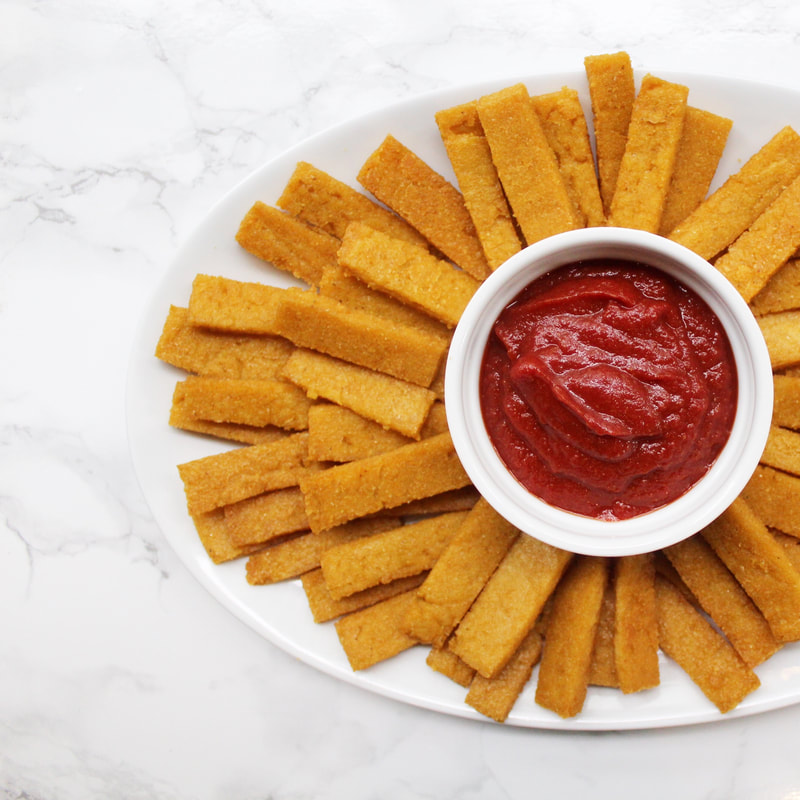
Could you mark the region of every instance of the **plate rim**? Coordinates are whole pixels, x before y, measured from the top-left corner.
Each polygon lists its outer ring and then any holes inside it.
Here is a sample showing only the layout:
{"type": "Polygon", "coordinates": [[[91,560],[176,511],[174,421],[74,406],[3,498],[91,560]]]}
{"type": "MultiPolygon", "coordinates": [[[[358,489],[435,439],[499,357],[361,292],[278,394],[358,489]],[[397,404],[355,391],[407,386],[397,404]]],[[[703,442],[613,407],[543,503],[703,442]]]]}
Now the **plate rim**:
{"type": "MultiPolygon", "coordinates": [[[[133,412],[137,373],[145,358],[144,342],[155,348],[154,323],[165,318],[168,303],[164,300],[176,278],[175,272],[204,238],[204,227],[271,172],[295,164],[301,154],[352,129],[369,128],[388,115],[432,103],[459,102],[456,97],[480,94],[517,83],[536,84],[553,81],[552,92],[574,80],[585,82],[585,72],[574,70],[491,78],[484,81],[436,88],[400,99],[336,123],[310,135],[260,164],[230,187],[202,213],[175,250],[145,301],[135,330],[125,380],[125,423],[128,452],[143,498],[162,535],[180,562],[211,596],[242,623],[263,638],[312,667],[336,679],[405,704],[484,723],[498,724],[463,703],[464,690],[440,675],[442,689],[458,689],[461,703],[454,705],[448,698],[410,697],[403,690],[380,684],[364,672],[360,673],[332,664],[296,640],[268,626],[251,605],[246,605],[224,589],[214,574],[242,562],[214,565],[204,552],[195,554],[205,558],[186,559],[180,546],[176,545],[176,531],[161,519],[160,504],[153,501],[152,489],[143,476],[142,444],[144,440],[133,412]]],[[[783,694],[759,699],[760,688],[735,709],[723,715],[700,694],[701,708],[689,716],[619,719],[612,722],[580,715],[565,721],[537,707],[538,715],[528,718],[515,706],[504,725],[508,727],[573,731],[614,731],[656,729],[720,722],[766,712],[800,702],[800,684],[795,694],[787,697],[783,694]]],[[[729,88],[793,98],[800,107],[800,91],[769,83],[715,74],[648,69],[664,79],[687,83],[690,89],[701,83],[724,84],[729,88]]],[[[156,360],[154,353],[147,357],[151,367],[165,372],[174,380],[186,373],[156,360]]],[[[421,661],[421,648],[415,648],[391,660],[395,663],[421,661]]],[[[218,443],[205,439],[210,450],[230,449],[232,443],[218,443]]],[[[278,283],[295,283],[291,278],[279,273],[271,275],[278,283]]],[[[638,83],[645,70],[633,69],[638,83]]],[[[575,86],[584,101],[586,88],[575,86]]],[[[168,428],[166,416],[157,425],[168,428]]],[[[260,264],[262,277],[270,275],[260,264]]],[[[384,128],[380,138],[393,131],[384,128]]],[[[381,664],[371,669],[380,674],[381,664]]],[[[591,131],[591,114],[586,115],[591,131]]],[[[800,642],[793,647],[800,654],[800,642]]],[[[604,688],[592,686],[590,692],[604,688]]],[[[248,203],[257,199],[253,193],[248,203]]],[[[662,665],[667,661],[660,653],[662,665]]]]}

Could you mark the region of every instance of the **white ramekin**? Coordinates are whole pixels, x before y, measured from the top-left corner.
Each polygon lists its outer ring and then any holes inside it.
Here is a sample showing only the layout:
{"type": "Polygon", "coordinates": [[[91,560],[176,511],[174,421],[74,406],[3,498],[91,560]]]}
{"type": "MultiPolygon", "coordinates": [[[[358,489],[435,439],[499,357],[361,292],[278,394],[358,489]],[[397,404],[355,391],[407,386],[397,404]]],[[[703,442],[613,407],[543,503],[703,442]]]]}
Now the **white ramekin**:
{"type": "Polygon", "coordinates": [[[496,511],[523,532],[548,543],[573,552],[592,555],[617,556],[654,551],[687,538],[715,519],[739,494],[755,470],[766,442],[772,413],[773,385],[769,355],[758,325],[743,298],[711,264],[688,249],[661,236],[630,229],[597,226],[551,236],[520,251],[485,280],[468,305],[454,333],[446,366],[445,393],[448,421],[457,454],[475,486],[496,511]],[[582,260],[608,257],[636,261],[662,270],[696,292],[720,319],[729,339],[738,372],[738,401],[733,427],[727,443],[706,475],[682,496],[667,505],[633,518],[615,521],[595,519],[559,509],[535,497],[514,478],[495,451],[484,425],[479,396],[479,376],[484,350],[494,322],[508,303],[534,279],[557,267],[582,260]]]}

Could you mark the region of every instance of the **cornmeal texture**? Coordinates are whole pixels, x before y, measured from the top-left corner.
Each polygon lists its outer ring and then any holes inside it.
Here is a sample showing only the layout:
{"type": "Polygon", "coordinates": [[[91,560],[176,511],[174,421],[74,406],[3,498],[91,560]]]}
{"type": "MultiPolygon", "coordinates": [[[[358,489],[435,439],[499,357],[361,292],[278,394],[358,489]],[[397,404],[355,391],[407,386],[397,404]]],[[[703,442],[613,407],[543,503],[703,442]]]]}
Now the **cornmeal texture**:
{"type": "Polygon", "coordinates": [[[528,245],[551,235],[580,227],[580,219],[560,173],[556,157],[548,142],[525,85],[518,84],[482,97],[477,102],[478,115],[491,149],[493,159],[510,207],[528,245]]]}
{"type": "Polygon", "coordinates": [[[415,228],[435,247],[451,260],[479,281],[488,276],[490,269],[462,195],[455,187],[390,134],[365,162],[357,176],[361,185],[415,228]]]}
{"type": "Polygon", "coordinates": [[[245,216],[236,235],[237,242],[251,254],[309,284],[317,285],[326,266],[335,263],[338,239],[315,228],[280,210],[257,201],[245,216]]]}
{"type": "Polygon", "coordinates": [[[426,247],[427,243],[422,235],[401,218],[348,185],[308,162],[300,161],[297,165],[277,203],[280,208],[292,215],[339,239],[343,237],[348,224],[355,221],[362,222],[389,235],[426,247]]]}
{"type": "Polygon", "coordinates": [[[449,433],[443,433],[370,458],[331,467],[307,478],[301,484],[312,531],[321,531],[363,516],[469,485],[470,481],[458,459],[449,433]]]}
{"type": "Polygon", "coordinates": [[[522,248],[512,215],[493,161],[490,147],[480,122],[476,100],[440,111],[435,116],[443,143],[490,268],[494,270],[522,248]]]}

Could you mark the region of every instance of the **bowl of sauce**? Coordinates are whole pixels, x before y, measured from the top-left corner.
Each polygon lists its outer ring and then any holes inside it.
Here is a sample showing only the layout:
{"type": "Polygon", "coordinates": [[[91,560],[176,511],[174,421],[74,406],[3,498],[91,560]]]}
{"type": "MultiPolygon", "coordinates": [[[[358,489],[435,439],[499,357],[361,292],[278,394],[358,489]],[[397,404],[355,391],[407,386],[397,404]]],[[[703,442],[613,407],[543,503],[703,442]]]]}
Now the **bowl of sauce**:
{"type": "Polygon", "coordinates": [[[473,296],[454,333],[446,368],[445,396],[451,433],[460,460],[478,490],[497,511],[524,533],[576,553],[613,556],[654,551],[691,536],[713,520],[735,499],[753,473],[765,445],[772,413],[772,376],[769,357],[759,328],[742,296],[711,264],[687,249],[663,237],[641,231],[609,227],[583,229],[552,236],[522,250],[494,272],[473,296]]]}

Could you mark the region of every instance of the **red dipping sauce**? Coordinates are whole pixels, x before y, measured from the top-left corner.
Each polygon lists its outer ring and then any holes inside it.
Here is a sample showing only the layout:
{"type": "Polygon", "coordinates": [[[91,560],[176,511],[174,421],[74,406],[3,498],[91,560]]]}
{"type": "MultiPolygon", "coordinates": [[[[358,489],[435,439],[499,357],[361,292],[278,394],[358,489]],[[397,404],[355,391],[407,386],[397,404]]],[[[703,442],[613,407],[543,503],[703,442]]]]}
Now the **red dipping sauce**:
{"type": "Polygon", "coordinates": [[[718,318],[695,292],[658,269],[625,260],[601,259],[583,261],[554,270],[531,283],[504,309],[493,326],[481,366],[480,393],[482,412],[489,437],[509,470],[528,491],[550,504],[588,517],[620,520],[646,513],[679,498],[709,470],[728,438],[733,423],[738,391],[736,368],[728,339],[718,318]]]}

